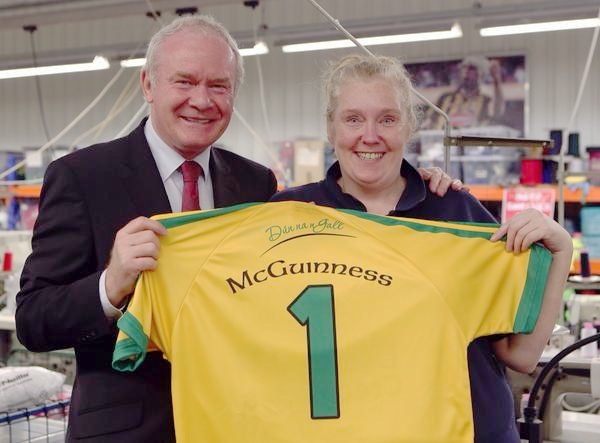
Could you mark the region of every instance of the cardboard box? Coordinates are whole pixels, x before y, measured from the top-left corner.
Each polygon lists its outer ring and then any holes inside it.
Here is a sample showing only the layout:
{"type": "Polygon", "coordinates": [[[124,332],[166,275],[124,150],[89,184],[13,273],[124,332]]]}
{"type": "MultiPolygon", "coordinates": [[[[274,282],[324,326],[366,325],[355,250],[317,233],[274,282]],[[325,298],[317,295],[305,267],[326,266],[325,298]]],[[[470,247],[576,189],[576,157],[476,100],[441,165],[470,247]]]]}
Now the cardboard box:
{"type": "Polygon", "coordinates": [[[319,140],[299,140],[294,142],[294,159],[293,163],[294,167],[293,181],[293,185],[297,186],[321,180],[325,177],[325,141],[319,140]]]}

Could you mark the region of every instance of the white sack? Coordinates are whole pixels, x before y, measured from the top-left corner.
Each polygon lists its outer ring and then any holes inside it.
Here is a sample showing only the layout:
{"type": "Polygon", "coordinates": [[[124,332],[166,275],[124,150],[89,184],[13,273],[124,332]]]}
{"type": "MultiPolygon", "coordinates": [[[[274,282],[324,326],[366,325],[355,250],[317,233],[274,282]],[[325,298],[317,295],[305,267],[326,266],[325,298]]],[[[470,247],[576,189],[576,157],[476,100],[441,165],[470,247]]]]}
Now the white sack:
{"type": "Polygon", "coordinates": [[[66,376],[60,373],[52,371],[42,367],[31,366],[29,367],[4,367],[0,368],[0,411],[5,411],[11,409],[34,406],[52,398],[61,393],[66,376]]]}

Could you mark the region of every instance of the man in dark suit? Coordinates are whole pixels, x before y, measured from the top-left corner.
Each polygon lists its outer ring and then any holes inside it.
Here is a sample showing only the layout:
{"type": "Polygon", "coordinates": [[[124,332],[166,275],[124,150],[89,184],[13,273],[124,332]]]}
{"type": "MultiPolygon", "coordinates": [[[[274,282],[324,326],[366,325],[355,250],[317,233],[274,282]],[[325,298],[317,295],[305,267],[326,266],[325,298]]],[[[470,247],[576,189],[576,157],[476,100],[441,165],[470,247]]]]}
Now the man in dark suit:
{"type": "MultiPolygon", "coordinates": [[[[269,169],[235,154],[212,146],[225,130],[232,115],[234,97],[243,75],[243,67],[237,46],[227,31],[210,17],[196,16],[178,19],[158,32],[150,41],[145,68],[141,72],[141,86],[150,108],[150,116],[126,137],[75,152],[52,163],[46,173],[40,201],[40,209],[32,240],[33,252],[27,260],[22,275],[16,318],[18,339],[30,350],[41,352],[72,347],[76,351],[77,373],[72,393],[67,442],[174,442],[170,386],[170,366],[158,352],[150,352],[141,367],[133,373],[116,372],[110,367],[116,337],[116,320],[125,308],[140,272],[154,269],[158,255],[158,236],[167,233],[161,224],[147,217],[156,214],[182,210],[183,177],[178,167],[188,159],[199,163],[204,171],[197,184],[200,208],[207,209],[247,202],[267,201],[276,192],[276,179],[269,169]]],[[[451,181],[439,171],[427,171],[432,184],[444,193],[451,181]]]]}
{"type": "Polygon", "coordinates": [[[77,373],[71,400],[68,441],[103,442],[174,442],[170,387],[170,365],[157,353],[152,353],[139,370],[129,375],[111,370],[112,353],[116,337],[115,321],[132,291],[138,274],[156,265],[158,235],[164,234],[164,227],[147,217],[155,214],[181,210],[182,177],[177,168],[185,160],[194,160],[203,165],[204,177],[199,179],[200,206],[205,209],[247,202],[265,201],[276,192],[276,179],[269,169],[235,154],[212,146],[225,130],[232,114],[234,96],[242,77],[242,64],[237,47],[225,29],[208,17],[188,17],[175,22],[157,33],[148,48],[148,62],[141,75],[142,90],[150,106],[150,117],[126,137],[80,150],[53,163],[46,172],[32,244],[33,250],[23,270],[16,317],[18,338],[29,350],[42,351],[73,347],[76,355],[77,373]]]}

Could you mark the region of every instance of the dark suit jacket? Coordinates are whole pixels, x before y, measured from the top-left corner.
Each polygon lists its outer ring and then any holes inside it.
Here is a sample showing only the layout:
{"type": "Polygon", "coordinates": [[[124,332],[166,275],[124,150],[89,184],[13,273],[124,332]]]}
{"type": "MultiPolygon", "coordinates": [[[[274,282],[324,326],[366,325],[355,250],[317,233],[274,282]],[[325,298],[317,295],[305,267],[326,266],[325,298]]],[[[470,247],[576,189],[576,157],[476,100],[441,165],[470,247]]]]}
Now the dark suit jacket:
{"type": "MultiPolygon", "coordinates": [[[[33,252],[27,260],[22,275],[20,292],[17,296],[16,325],[18,338],[30,350],[40,352],[74,347],[77,361],[77,374],[72,395],[67,441],[104,442],[174,442],[170,387],[170,365],[157,353],[152,353],[135,373],[120,373],[111,368],[112,354],[117,332],[114,321],[107,320],[102,310],[98,291],[99,277],[107,264],[116,232],[134,217],[171,212],[167,196],[144,134],[143,123],[131,133],[122,139],[92,146],[66,156],[52,163],[46,173],[40,200],[40,209],[33,233],[33,252]]],[[[213,148],[209,167],[213,182],[215,207],[221,207],[246,202],[262,202],[270,198],[277,189],[274,174],[265,167],[225,150],[213,148]]]]}

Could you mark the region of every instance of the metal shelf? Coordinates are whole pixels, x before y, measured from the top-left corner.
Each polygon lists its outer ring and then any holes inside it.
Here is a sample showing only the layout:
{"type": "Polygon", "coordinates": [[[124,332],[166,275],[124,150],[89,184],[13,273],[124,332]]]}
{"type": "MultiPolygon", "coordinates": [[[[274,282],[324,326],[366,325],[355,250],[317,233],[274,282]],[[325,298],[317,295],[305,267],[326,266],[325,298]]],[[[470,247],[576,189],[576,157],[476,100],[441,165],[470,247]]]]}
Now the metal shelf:
{"type": "Polygon", "coordinates": [[[566,171],[564,174],[564,177],[600,177],[600,171],[590,171],[574,172],[570,172],[566,171]]]}
{"type": "Polygon", "coordinates": [[[518,147],[531,148],[551,148],[554,144],[553,140],[531,139],[512,138],[500,137],[463,136],[451,136],[444,139],[446,146],[457,146],[461,147],[472,146],[492,146],[518,148],[518,147]]]}

